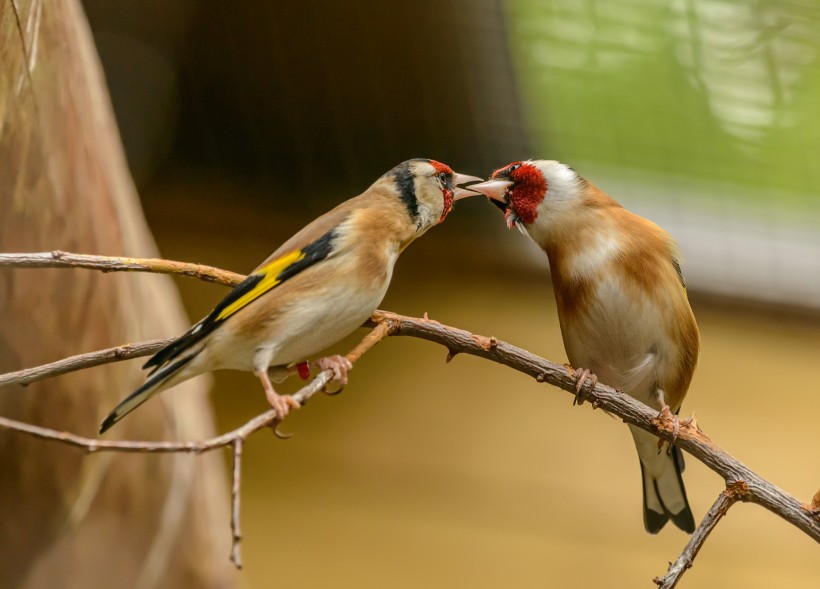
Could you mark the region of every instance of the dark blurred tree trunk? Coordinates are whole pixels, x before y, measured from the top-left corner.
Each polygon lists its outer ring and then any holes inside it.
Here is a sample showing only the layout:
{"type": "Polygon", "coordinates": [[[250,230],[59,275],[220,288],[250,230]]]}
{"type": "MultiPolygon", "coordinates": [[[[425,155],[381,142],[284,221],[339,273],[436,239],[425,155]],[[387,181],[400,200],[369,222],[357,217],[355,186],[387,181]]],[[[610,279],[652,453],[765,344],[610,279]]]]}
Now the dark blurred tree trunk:
{"type": "Polygon", "coordinates": [[[484,173],[510,160],[529,157],[529,138],[508,47],[502,0],[359,0],[352,2],[321,0],[265,2],[244,0],[200,5],[194,13],[180,67],[183,102],[176,154],[194,162],[236,167],[258,176],[287,180],[291,192],[338,184],[341,177],[358,189],[400,161],[413,157],[432,157],[474,174],[484,173]]]}
{"type": "MultiPolygon", "coordinates": [[[[229,555],[228,503],[223,465],[218,454],[202,456],[83,455],[72,449],[4,431],[0,433],[0,584],[9,587],[226,587],[235,583],[229,555]]],[[[74,250],[83,252],[151,256],[157,253],[127,169],[98,61],[84,16],[77,1],[0,0],[0,251],[74,250]]],[[[188,325],[174,287],[167,277],[58,270],[0,271],[0,373],[94,349],[178,333],[188,325]]],[[[115,403],[142,381],[137,362],[100,367],[22,388],[0,389],[0,413],[16,419],[93,436],[100,420],[115,403]]],[[[152,401],[111,433],[115,436],[144,439],[205,437],[214,430],[203,381],[196,380],[152,401]]]]}
{"type": "Polygon", "coordinates": [[[361,189],[398,162],[413,157],[432,157],[474,174],[484,174],[506,162],[531,156],[530,137],[510,52],[504,0],[355,0],[349,3],[332,0],[237,0],[230,3],[151,0],[84,0],[106,72],[125,145],[139,183],[148,187],[165,172],[178,171],[230,176],[263,184],[271,197],[283,203],[306,194],[314,204],[323,193],[329,202],[361,189]]]}

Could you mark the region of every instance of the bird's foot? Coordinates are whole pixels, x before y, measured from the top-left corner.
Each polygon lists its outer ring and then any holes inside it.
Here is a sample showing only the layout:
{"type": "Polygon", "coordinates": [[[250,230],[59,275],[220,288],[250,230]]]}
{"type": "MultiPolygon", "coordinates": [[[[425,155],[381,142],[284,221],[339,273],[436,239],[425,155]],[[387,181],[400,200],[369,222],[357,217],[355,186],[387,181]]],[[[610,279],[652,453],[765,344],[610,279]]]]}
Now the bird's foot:
{"type": "Polygon", "coordinates": [[[344,356],[337,355],[325,357],[316,360],[313,364],[320,370],[331,370],[333,374],[333,380],[338,382],[341,388],[333,394],[337,394],[348,384],[348,373],[353,367],[352,362],[344,356]]]}
{"type": "Polygon", "coordinates": [[[275,410],[276,414],[277,420],[281,420],[288,415],[290,408],[298,409],[301,405],[292,395],[279,395],[274,389],[269,377],[267,369],[255,370],[255,375],[260,379],[268,401],[271,407],[275,410]]]}
{"type": "Polygon", "coordinates": [[[281,395],[271,390],[270,392],[266,391],[266,396],[270,405],[275,411],[277,415],[277,420],[281,420],[288,415],[290,409],[299,409],[302,405],[291,395],[281,395]]]}
{"type": "Polygon", "coordinates": [[[323,357],[316,361],[317,366],[323,370],[330,369],[333,373],[333,379],[340,383],[343,386],[347,384],[348,380],[348,373],[353,367],[352,362],[344,356],[340,355],[335,355],[333,356],[323,357]]]}
{"type": "MultiPolygon", "coordinates": [[[[681,423],[677,415],[673,414],[669,406],[664,401],[663,403],[658,418],[661,423],[671,423],[672,431],[672,441],[669,443],[668,452],[671,452],[679,433],[681,423]]],[[[658,439],[658,454],[662,451],[665,441],[661,438],[658,439]]],[[[685,421],[684,426],[689,425],[692,419],[685,421]]]]}
{"type": "Polygon", "coordinates": [[[575,388],[576,392],[573,405],[583,405],[582,390],[586,383],[592,388],[598,383],[598,377],[588,369],[581,368],[577,368],[572,370],[572,375],[575,382],[575,388]]]}
{"type": "Polygon", "coordinates": [[[680,422],[683,427],[689,428],[700,431],[694,411],[691,416],[684,420],[680,422]]]}

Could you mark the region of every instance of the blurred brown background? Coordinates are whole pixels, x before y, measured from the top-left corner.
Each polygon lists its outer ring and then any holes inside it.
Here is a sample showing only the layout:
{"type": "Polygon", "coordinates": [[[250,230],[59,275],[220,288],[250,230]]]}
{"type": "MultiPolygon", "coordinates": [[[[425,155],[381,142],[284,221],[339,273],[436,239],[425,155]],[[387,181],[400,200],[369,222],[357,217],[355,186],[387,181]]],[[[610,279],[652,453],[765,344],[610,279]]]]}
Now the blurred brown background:
{"type": "MultiPolygon", "coordinates": [[[[659,11],[648,2],[463,1],[335,2],[84,1],[128,156],[151,229],[164,256],[247,272],[308,220],[363,189],[385,170],[410,157],[438,158],[462,172],[482,175],[516,158],[561,158],[635,210],[661,223],[680,239],[703,343],[699,367],[684,407],[718,443],[772,482],[807,502],[820,485],[817,420],[820,396],[810,374],[820,353],[816,170],[820,133],[810,117],[820,90],[816,33],[820,18],[810,2],[763,2],[738,15],[718,1],[692,0],[659,11]],[[803,165],[781,163],[774,154],[798,154],[803,165]],[[750,47],[746,56],[736,54],[741,40],[750,47]]],[[[620,423],[588,408],[572,408],[570,396],[493,365],[463,356],[445,366],[445,351],[420,341],[396,339],[382,344],[356,365],[349,388],[338,398],[317,398],[283,426],[296,435],[288,442],[257,434],[246,447],[243,517],[246,586],[341,587],[437,587],[648,586],[680,552],[688,537],[672,528],[650,538],[641,525],[639,468],[630,437],[620,423]]],[[[506,340],[554,360],[565,360],[544,258],[520,234],[507,232],[496,210],[477,199],[460,203],[454,215],[404,253],[383,308],[420,315],[506,340]]],[[[738,505],[720,525],[682,583],[694,587],[817,587],[820,577],[817,546],[795,529],[755,506],[738,505]]],[[[266,407],[257,382],[248,374],[218,373],[212,393],[219,430],[232,428],[266,407]]],[[[718,476],[690,458],[685,478],[695,516],[701,518],[723,486],[718,476]]],[[[218,287],[177,279],[192,320],[204,315],[225,292],[218,287]]],[[[360,333],[337,347],[346,351],[360,333]]]]}

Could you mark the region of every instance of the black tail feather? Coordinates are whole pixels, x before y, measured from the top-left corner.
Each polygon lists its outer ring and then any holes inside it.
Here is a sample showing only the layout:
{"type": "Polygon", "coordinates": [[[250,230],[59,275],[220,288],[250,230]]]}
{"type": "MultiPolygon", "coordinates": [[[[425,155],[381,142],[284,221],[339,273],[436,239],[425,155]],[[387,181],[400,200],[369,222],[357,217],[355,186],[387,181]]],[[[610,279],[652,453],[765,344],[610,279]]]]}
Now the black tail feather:
{"type": "Polygon", "coordinates": [[[643,517],[646,531],[653,535],[658,533],[670,519],[678,528],[687,533],[693,533],[695,529],[695,521],[688,500],[682,478],[682,473],[684,469],[684,462],[682,452],[676,447],[672,447],[672,457],[681,492],[683,496],[685,505],[683,510],[676,514],[672,514],[665,506],[656,481],[652,481],[655,493],[662,506],[663,513],[658,513],[648,507],[646,486],[643,482],[645,478],[644,465],[639,461],[641,466],[643,496],[643,517]]]}
{"type": "Polygon", "coordinates": [[[198,353],[195,353],[180,359],[156,372],[146,380],[147,381],[117,405],[114,409],[103,421],[100,426],[99,432],[100,436],[126,415],[138,407],[153,395],[153,390],[156,388],[196,357],[198,353]]]}
{"type": "MultiPolygon", "coordinates": [[[[644,484],[645,474],[643,462],[639,461],[641,467],[643,498],[643,513],[644,525],[647,532],[654,535],[658,533],[665,525],[669,519],[669,515],[666,511],[659,513],[649,508],[648,503],[646,485],[644,484]]],[[[656,487],[655,492],[659,497],[659,493],[656,487]]]]}
{"type": "Polygon", "coordinates": [[[681,491],[684,498],[685,506],[683,510],[677,514],[670,514],[672,520],[678,528],[685,532],[690,534],[695,531],[695,521],[688,500],[684,484],[682,478],[682,474],[685,468],[683,455],[679,448],[672,446],[672,456],[681,491]]]}

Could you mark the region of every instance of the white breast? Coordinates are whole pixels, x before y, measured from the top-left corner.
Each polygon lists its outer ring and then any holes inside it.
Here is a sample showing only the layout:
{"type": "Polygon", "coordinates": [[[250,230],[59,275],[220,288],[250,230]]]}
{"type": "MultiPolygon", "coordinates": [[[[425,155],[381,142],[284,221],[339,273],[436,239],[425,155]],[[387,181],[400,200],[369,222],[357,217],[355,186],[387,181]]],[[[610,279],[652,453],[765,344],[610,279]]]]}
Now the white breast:
{"type": "Polygon", "coordinates": [[[337,265],[328,271],[339,279],[328,281],[321,290],[291,303],[277,328],[270,345],[275,347],[272,364],[287,364],[311,357],[345,337],[363,324],[378,307],[385,295],[392,276],[393,267],[398,256],[398,249],[391,245],[382,259],[386,262],[385,272],[374,278],[372,282],[347,280],[343,278],[351,273],[365,274],[363,270],[355,261],[362,257],[352,254],[327,263],[337,265]]]}
{"type": "Polygon", "coordinates": [[[268,307],[269,315],[256,318],[257,327],[250,331],[244,323],[229,320],[210,337],[205,352],[210,369],[231,369],[253,371],[260,357],[269,358],[268,365],[282,365],[309,359],[346,336],[362,325],[378,307],[387,291],[395,261],[398,256],[398,248],[394,246],[385,256],[378,256],[378,262],[386,264],[383,272],[373,272],[374,259],[349,251],[335,255],[321,262],[320,274],[315,274],[296,291],[287,289],[299,280],[298,276],[282,286],[283,290],[276,289],[263,297],[281,297],[281,302],[270,300],[268,307]],[[361,279],[362,276],[372,276],[372,280],[361,279]]]}
{"type": "Polygon", "coordinates": [[[378,307],[386,292],[387,283],[381,288],[367,292],[359,290],[351,292],[342,288],[331,288],[320,297],[302,300],[291,307],[273,344],[276,348],[271,365],[286,364],[303,360],[314,355],[345,337],[363,324],[378,307]]]}
{"type": "MultiPolygon", "coordinates": [[[[638,296],[623,283],[620,274],[602,273],[596,284],[593,296],[585,312],[570,323],[562,322],[562,331],[568,357],[573,366],[587,368],[596,374],[602,382],[616,387],[645,402],[651,402],[658,371],[665,358],[674,352],[674,347],[667,337],[663,321],[663,311],[652,297],[638,296]]],[[[589,273],[617,253],[617,249],[603,240],[602,247],[591,250],[586,256],[578,256],[573,271],[577,275],[589,273]]]]}

